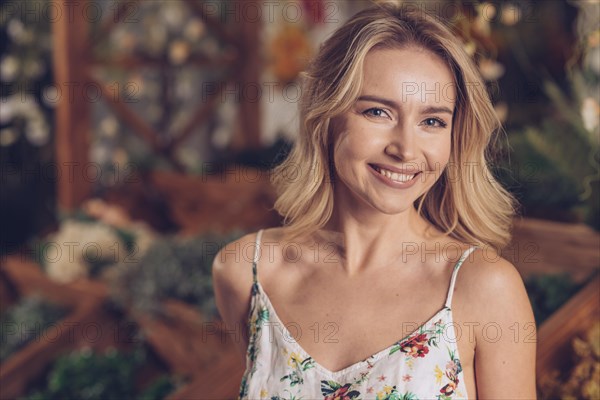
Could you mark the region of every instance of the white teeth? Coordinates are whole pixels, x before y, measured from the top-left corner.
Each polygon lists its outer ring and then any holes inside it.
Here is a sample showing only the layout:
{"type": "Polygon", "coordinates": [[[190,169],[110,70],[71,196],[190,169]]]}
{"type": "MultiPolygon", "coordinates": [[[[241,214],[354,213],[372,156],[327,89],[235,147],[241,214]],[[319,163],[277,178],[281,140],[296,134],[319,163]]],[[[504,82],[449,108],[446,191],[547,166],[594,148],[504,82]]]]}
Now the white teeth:
{"type": "Polygon", "coordinates": [[[377,167],[379,168],[377,168],[380,174],[385,176],[396,182],[402,182],[402,183],[410,181],[415,175],[416,174],[409,175],[401,174],[382,169],[382,168],[377,167]]]}

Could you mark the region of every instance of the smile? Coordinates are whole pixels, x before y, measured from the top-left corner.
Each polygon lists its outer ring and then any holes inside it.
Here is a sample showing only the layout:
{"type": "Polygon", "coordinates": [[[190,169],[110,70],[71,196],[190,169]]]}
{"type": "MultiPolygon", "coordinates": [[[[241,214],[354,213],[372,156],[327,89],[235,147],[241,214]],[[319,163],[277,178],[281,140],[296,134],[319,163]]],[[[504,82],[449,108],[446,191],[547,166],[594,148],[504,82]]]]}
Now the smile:
{"type": "Polygon", "coordinates": [[[406,188],[411,186],[417,181],[416,177],[420,175],[421,171],[417,172],[413,174],[404,174],[388,170],[373,164],[369,164],[370,168],[380,180],[389,185],[398,188],[406,188]]]}
{"type": "Polygon", "coordinates": [[[374,167],[380,174],[385,176],[396,182],[407,182],[411,180],[417,174],[407,175],[394,172],[375,166],[374,167]]]}

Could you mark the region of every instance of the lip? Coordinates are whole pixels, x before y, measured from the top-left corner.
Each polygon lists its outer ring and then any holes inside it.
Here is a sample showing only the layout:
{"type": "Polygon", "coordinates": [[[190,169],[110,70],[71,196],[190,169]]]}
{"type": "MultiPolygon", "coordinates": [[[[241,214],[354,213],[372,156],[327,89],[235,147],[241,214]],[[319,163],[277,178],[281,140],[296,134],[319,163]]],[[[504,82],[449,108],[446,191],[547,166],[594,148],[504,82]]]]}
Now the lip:
{"type": "MultiPolygon", "coordinates": [[[[379,173],[373,166],[377,164],[369,164],[369,169],[375,176],[378,179],[383,183],[390,187],[398,189],[404,189],[409,188],[416,184],[420,177],[420,172],[422,171],[417,171],[412,173],[406,174],[408,175],[415,174],[415,176],[410,180],[406,182],[397,182],[392,180],[386,176],[379,173]]],[[[398,171],[396,169],[394,172],[398,171]]],[[[383,167],[381,168],[388,169],[383,167]]]]}
{"type": "Polygon", "coordinates": [[[422,171],[416,168],[402,168],[402,169],[391,166],[386,164],[382,164],[370,163],[369,165],[372,167],[378,167],[378,168],[387,170],[401,174],[407,175],[411,175],[416,174],[422,171]]]}

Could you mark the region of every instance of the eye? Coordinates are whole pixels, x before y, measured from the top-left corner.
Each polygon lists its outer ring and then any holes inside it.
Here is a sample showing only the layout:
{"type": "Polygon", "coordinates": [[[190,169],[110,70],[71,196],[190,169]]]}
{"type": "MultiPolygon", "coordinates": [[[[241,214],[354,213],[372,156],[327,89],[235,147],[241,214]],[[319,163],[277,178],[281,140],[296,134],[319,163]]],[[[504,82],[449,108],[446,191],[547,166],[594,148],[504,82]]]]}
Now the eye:
{"type": "Polygon", "coordinates": [[[443,128],[444,128],[448,125],[444,121],[438,118],[428,118],[423,121],[423,122],[426,126],[430,127],[443,128]]]}
{"type": "Polygon", "coordinates": [[[380,108],[371,108],[366,110],[362,113],[362,114],[366,116],[378,118],[390,118],[389,114],[384,110],[380,108]]]}

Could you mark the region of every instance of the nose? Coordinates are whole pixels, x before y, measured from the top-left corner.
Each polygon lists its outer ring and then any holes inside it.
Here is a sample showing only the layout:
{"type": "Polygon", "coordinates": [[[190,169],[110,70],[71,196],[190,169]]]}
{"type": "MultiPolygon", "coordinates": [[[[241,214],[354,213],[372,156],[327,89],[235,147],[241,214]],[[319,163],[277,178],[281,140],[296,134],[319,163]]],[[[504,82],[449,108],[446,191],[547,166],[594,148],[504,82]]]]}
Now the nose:
{"type": "Polygon", "coordinates": [[[416,147],[415,135],[409,127],[403,127],[399,125],[398,128],[392,131],[389,142],[385,148],[385,153],[393,157],[403,161],[410,160],[415,157],[416,147]]]}

